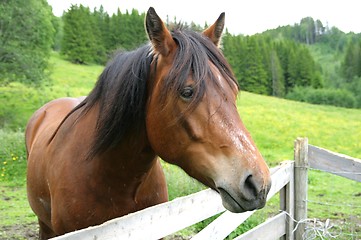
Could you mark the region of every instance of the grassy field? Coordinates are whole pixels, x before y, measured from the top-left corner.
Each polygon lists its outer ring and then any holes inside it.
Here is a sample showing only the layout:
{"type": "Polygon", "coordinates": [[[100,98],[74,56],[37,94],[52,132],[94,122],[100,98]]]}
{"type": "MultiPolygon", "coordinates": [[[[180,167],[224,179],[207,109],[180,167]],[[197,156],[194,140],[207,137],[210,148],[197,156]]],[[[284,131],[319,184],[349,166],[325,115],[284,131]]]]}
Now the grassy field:
{"type": "MultiPolygon", "coordinates": [[[[293,142],[298,137],[308,137],[310,144],[318,146],[355,157],[361,158],[361,110],[339,108],[328,106],[319,106],[241,92],[237,104],[240,115],[255,141],[261,152],[270,166],[275,166],[284,160],[293,159],[293,142]]],[[[24,99],[19,92],[12,90],[7,93],[7,99],[0,98],[0,113],[6,104],[14,103],[13,112],[13,119],[20,119],[16,129],[0,129],[0,238],[11,239],[6,237],[10,234],[7,227],[22,224],[27,224],[37,221],[27,204],[25,185],[25,173],[26,169],[25,150],[23,141],[23,129],[32,112],[48,100],[64,96],[80,96],[85,95],[90,91],[103,67],[74,65],[61,59],[55,52],[52,58],[51,74],[53,81],[53,85],[40,89],[27,89],[31,97],[24,99]],[[28,104],[26,108],[17,108],[22,101],[28,104]],[[32,98],[37,100],[32,102],[32,98]]],[[[332,224],[343,226],[342,232],[354,234],[361,230],[361,184],[328,174],[311,170],[309,178],[309,218],[330,219],[332,224]]],[[[163,165],[167,176],[170,199],[204,189],[195,180],[191,179],[179,168],[164,163],[163,165]]],[[[250,228],[270,215],[277,213],[278,205],[277,196],[268,203],[266,208],[258,213],[248,221],[240,231],[250,228]]],[[[183,233],[188,234],[199,229],[198,225],[183,233]]],[[[24,86],[15,85],[14,89],[25,89],[24,86]]],[[[23,239],[20,235],[14,239],[23,239]]],[[[0,92],[6,90],[0,88],[0,92]]],[[[344,239],[350,239],[345,235],[344,239]]]]}

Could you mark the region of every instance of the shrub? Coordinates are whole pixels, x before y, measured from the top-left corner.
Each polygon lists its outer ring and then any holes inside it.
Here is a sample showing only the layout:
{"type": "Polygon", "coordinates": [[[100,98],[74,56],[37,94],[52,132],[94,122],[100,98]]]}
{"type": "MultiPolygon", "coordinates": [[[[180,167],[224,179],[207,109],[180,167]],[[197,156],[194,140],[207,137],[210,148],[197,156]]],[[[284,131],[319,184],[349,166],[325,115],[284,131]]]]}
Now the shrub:
{"type": "Polygon", "coordinates": [[[345,84],[345,88],[354,94],[354,95],[356,99],[357,104],[356,105],[357,108],[361,108],[361,77],[354,77],[353,81],[349,83],[345,84]]]}
{"type": "Polygon", "coordinates": [[[52,23],[53,15],[50,7],[46,1],[32,0],[25,1],[21,0],[1,0],[0,5],[0,85],[6,85],[10,82],[16,81],[32,85],[38,85],[44,80],[48,79],[45,69],[48,67],[48,60],[53,42],[54,29],[52,23]]]}
{"type": "Polygon", "coordinates": [[[308,87],[295,87],[291,92],[286,95],[287,100],[288,99],[315,104],[328,105],[338,106],[339,107],[354,108],[358,105],[355,96],[351,92],[344,89],[316,89],[308,87]]]}

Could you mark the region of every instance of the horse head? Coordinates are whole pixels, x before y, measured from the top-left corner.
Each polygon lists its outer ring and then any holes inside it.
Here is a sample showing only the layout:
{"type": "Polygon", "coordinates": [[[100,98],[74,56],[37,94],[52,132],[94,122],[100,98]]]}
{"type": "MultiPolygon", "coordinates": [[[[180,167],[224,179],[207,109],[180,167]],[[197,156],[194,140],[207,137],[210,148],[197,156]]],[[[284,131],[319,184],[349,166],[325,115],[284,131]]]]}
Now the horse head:
{"type": "Polygon", "coordinates": [[[148,98],[146,108],[146,119],[147,135],[152,148],[163,160],[179,166],[186,171],[189,175],[220,193],[224,207],[233,212],[242,212],[264,207],[266,201],[266,197],[271,185],[270,174],[268,167],[244,125],[237,111],[236,101],[238,90],[237,82],[227,62],[218,47],[224,26],[225,16],[223,12],[215,23],[201,33],[198,33],[178,27],[170,31],[156,13],[154,9],[150,8],[147,13],[145,24],[148,35],[153,48],[154,59],[151,65],[151,80],[148,84],[148,98]]]}

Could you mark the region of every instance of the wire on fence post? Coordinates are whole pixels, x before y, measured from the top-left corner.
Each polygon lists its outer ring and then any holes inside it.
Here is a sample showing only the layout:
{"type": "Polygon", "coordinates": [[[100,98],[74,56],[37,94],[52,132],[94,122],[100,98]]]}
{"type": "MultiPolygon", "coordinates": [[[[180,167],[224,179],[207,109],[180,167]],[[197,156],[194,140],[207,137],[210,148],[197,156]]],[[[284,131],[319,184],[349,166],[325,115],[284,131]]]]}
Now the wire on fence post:
{"type": "Polygon", "coordinates": [[[295,197],[295,212],[294,216],[296,221],[299,222],[299,226],[297,228],[295,232],[295,239],[298,240],[302,239],[302,237],[305,231],[305,223],[300,221],[307,218],[307,196],[308,186],[307,188],[308,180],[308,138],[297,138],[295,142],[294,153],[295,164],[294,175],[294,181],[295,187],[294,185],[295,197]]]}

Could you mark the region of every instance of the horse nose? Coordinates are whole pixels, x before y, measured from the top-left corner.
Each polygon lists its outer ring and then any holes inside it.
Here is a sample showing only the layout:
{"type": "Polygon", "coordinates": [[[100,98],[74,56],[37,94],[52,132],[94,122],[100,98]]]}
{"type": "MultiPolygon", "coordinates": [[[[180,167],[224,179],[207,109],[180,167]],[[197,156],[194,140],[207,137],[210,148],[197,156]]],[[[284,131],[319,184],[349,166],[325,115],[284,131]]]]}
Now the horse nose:
{"type": "Polygon", "coordinates": [[[245,199],[249,201],[256,200],[261,200],[261,202],[266,199],[266,198],[271,186],[271,180],[266,180],[263,178],[253,176],[255,175],[249,174],[241,185],[241,189],[243,190],[243,195],[245,199]]]}

